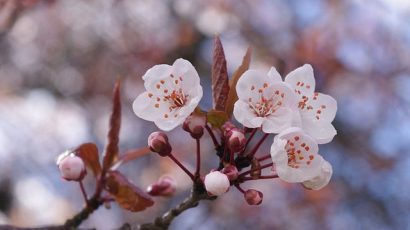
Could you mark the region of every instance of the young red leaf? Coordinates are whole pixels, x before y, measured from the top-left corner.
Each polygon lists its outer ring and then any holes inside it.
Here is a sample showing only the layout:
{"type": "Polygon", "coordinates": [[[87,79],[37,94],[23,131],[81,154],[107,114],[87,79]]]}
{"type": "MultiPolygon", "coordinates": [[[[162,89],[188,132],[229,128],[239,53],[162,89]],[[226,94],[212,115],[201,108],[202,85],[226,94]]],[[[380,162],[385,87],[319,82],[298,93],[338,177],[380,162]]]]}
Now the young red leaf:
{"type": "Polygon", "coordinates": [[[98,150],[96,145],[93,143],[86,143],[81,145],[73,151],[75,155],[81,158],[84,162],[87,167],[91,169],[95,177],[96,177],[100,174],[101,170],[101,166],[99,160],[98,150]]]}
{"type": "Polygon", "coordinates": [[[231,79],[229,84],[230,88],[225,108],[225,110],[228,116],[231,117],[233,112],[234,104],[238,99],[237,93],[236,90],[236,85],[239,79],[242,75],[243,73],[249,69],[251,58],[252,53],[252,49],[249,47],[246,52],[245,56],[243,58],[242,63],[234,73],[231,79]]]}
{"type": "Polygon", "coordinates": [[[141,211],[153,205],[154,202],[149,195],[148,195],[142,190],[128,180],[124,175],[117,171],[109,171],[107,175],[106,182],[106,190],[114,197],[116,201],[121,207],[130,211],[135,212],[141,211]]]}
{"type": "Polygon", "coordinates": [[[228,116],[224,111],[210,110],[207,114],[207,122],[211,124],[213,128],[218,128],[222,127],[223,124],[228,120],[228,116]]]}
{"type": "Polygon", "coordinates": [[[118,145],[119,139],[119,134],[121,123],[121,112],[120,89],[120,83],[121,82],[117,81],[114,87],[113,96],[113,100],[112,98],[113,103],[112,112],[110,119],[110,125],[107,139],[107,143],[105,148],[103,162],[103,170],[108,170],[118,159],[118,153],[119,149],[118,145]]]}
{"type": "Polygon", "coordinates": [[[151,152],[150,148],[149,147],[145,147],[143,148],[130,150],[123,154],[119,159],[111,168],[113,170],[117,169],[120,165],[124,164],[132,160],[134,160],[138,158],[151,152]]]}
{"type": "Polygon", "coordinates": [[[218,36],[217,38],[216,36],[214,44],[213,58],[212,73],[212,85],[213,105],[213,109],[221,111],[225,111],[225,107],[228,96],[229,90],[229,84],[227,70],[227,66],[223,48],[222,44],[218,36]]]}

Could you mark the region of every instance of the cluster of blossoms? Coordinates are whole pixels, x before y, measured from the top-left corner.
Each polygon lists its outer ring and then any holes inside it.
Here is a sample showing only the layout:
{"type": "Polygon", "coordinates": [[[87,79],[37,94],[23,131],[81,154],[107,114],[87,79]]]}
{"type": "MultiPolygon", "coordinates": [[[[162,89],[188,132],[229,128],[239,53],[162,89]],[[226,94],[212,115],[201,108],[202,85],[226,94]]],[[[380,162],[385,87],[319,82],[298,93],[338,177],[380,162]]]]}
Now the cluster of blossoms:
{"type": "MultiPolygon", "coordinates": [[[[263,194],[259,191],[253,189],[243,190],[240,185],[246,181],[252,180],[278,178],[289,183],[300,183],[307,189],[318,190],[327,185],[332,175],[332,166],[319,153],[318,145],[330,142],[337,133],[331,123],[334,119],[338,103],[330,96],[315,92],[315,81],[312,68],[309,64],[298,68],[287,75],[284,81],[273,66],[267,74],[257,70],[248,70],[242,74],[236,84],[237,99],[233,107],[233,116],[244,127],[238,128],[231,120],[224,120],[224,124],[218,127],[211,127],[207,113],[200,110],[198,104],[202,97],[203,93],[198,74],[191,63],[183,59],[178,59],[171,65],[157,65],[148,70],[143,78],[146,91],[138,96],[132,105],[136,115],[143,119],[154,122],[160,130],[148,136],[148,148],[163,157],[169,157],[191,178],[193,182],[202,186],[210,196],[219,196],[228,191],[232,185],[244,194],[244,198],[249,205],[257,205],[262,202],[263,194]],[[167,136],[163,131],[169,131],[180,125],[196,140],[197,148],[196,172],[192,173],[176,158],[167,136]],[[213,141],[220,162],[219,166],[204,176],[200,174],[200,141],[206,129],[213,141]],[[256,156],[256,152],[269,135],[276,134],[270,149],[270,153],[262,156],[256,156]],[[262,138],[251,148],[247,148],[258,131],[262,131],[262,138]],[[267,175],[263,175],[263,169],[271,168],[267,175]],[[271,163],[262,163],[271,158],[271,163]]],[[[83,160],[75,154],[68,152],[61,155],[57,163],[64,179],[82,182],[86,172],[83,160]]],[[[176,184],[174,179],[168,176],[164,176],[147,188],[147,193],[153,196],[170,196],[175,192],[176,184]]]]}
{"type": "Polygon", "coordinates": [[[267,74],[258,70],[247,70],[239,79],[235,87],[238,99],[234,105],[233,116],[244,128],[237,128],[231,121],[227,121],[222,127],[212,129],[207,120],[207,116],[197,108],[203,93],[198,74],[190,62],[183,59],[178,59],[171,65],[157,65],[148,70],[143,78],[146,91],[137,97],[133,104],[133,109],[136,115],[143,119],[154,122],[158,128],[164,131],[169,131],[180,125],[197,141],[197,169],[194,175],[190,172],[174,157],[167,135],[160,131],[150,135],[148,143],[152,151],[171,158],[195,181],[200,180],[210,195],[220,195],[226,192],[232,184],[244,193],[245,200],[250,204],[256,205],[262,202],[262,193],[252,189],[245,191],[240,187],[240,183],[249,180],[273,178],[277,177],[284,181],[291,183],[301,183],[305,188],[316,190],[320,189],[327,185],[332,175],[332,167],[319,153],[318,144],[324,144],[330,142],[336,134],[336,130],[331,123],[334,119],[337,108],[337,103],[330,95],[315,92],[315,81],[312,67],[306,64],[293,71],[286,76],[284,80],[273,66],[267,74]],[[204,130],[208,131],[214,142],[221,163],[218,168],[211,171],[204,177],[200,177],[199,140],[204,134],[204,130]],[[271,134],[276,134],[270,149],[270,154],[256,158],[255,154],[264,140],[271,134]],[[247,150],[248,145],[258,130],[263,132],[262,138],[251,150],[247,150]],[[262,169],[271,168],[270,175],[261,175],[262,169]],[[269,158],[272,162],[264,165],[261,163],[269,158]],[[220,141],[217,140],[215,132],[220,135],[220,141]],[[241,172],[245,168],[251,166],[249,170],[241,172]]]}

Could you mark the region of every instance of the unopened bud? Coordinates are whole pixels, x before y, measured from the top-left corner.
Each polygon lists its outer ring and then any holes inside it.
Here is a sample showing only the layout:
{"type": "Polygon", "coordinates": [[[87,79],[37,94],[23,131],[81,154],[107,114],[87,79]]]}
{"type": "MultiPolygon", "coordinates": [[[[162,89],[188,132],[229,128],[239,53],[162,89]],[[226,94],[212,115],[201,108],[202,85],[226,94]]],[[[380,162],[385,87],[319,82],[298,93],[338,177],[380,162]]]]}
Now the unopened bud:
{"type": "Polygon", "coordinates": [[[209,194],[217,196],[224,194],[229,189],[230,185],[229,179],[228,179],[227,175],[224,174],[218,171],[213,171],[206,175],[204,180],[204,184],[206,189],[209,194]]]}
{"type": "Polygon", "coordinates": [[[164,157],[170,154],[172,150],[172,148],[169,143],[167,135],[165,133],[158,131],[150,134],[148,138],[148,146],[150,147],[151,151],[158,153],[159,155],[164,157]]]}
{"type": "Polygon", "coordinates": [[[83,160],[79,157],[71,153],[67,154],[68,153],[63,153],[59,158],[57,161],[57,164],[59,168],[61,174],[63,178],[69,181],[79,181],[83,179],[86,174],[85,166],[83,160]]]}
{"type": "Polygon", "coordinates": [[[246,140],[245,136],[243,132],[236,128],[234,128],[230,130],[227,135],[228,140],[227,144],[229,149],[234,152],[239,152],[243,150],[245,146],[246,142],[246,140]]]}
{"type": "Polygon", "coordinates": [[[230,131],[235,128],[237,127],[230,121],[226,121],[222,126],[221,128],[223,132],[223,136],[226,137],[227,137],[227,136],[229,132],[230,131]]]}
{"type": "Polygon", "coordinates": [[[203,131],[206,124],[206,117],[202,115],[198,114],[193,114],[186,118],[186,119],[183,124],[183,129],[189,133],[193,138],[198,139],[202,137],[204,132],[205,131],[203,131]]]}
{"type": "Polygon", "coordinates": [[[170,196],[174,194],[176,190],[176,183],[175,179],[169,176],[162,176],[158,181],[151,185],[147,188],[147,193],[151,195],[152,196],[170,196]]]}
{"type": "Polygon", "coordinates": [[[258,205],[262,203],[263,199],[263,193],[257,190],[252,189],[248,189],[244,194],[244,197],[246,201],[249,205],[258,205]]]}
{"type": "Polygon", "coordinates": [[[226,166],[226,167],[222,169],[222,173],[223,173],[228,176],[229,181],[233,181],[237,179],[238,175],[238,171],[236,167],[232,165],[230,165],[226,166]]]}

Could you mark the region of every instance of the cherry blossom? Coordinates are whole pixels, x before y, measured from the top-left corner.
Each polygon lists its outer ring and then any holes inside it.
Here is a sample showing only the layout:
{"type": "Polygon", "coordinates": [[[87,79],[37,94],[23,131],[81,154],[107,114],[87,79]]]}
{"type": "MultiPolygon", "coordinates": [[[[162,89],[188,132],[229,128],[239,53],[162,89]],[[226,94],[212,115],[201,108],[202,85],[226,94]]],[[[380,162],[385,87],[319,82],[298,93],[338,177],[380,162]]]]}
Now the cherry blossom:
{"type": "Polygon", "coordinates": [[[233,113],[236,119],[246,127],[251,128],[256,128],[261,127],[263,132],[268,133],[277,133],[291,126],[292,122],[292,115],[293,111],[297,106],[297,99],[291,88],[282,81],[281,77],[273,66],[267,74],[257,70],[249,70],[244,73],[238,81],[236,87],[238,97],[238,101],[235,103],[233,113]]]}
{"type": "Polygon", "coordinates": [[[274,138],[274,142],[271,147],[271,154],[272,160],[275,165],[275,168],[279,178],[287,182],[296,183],[307,181],[314,178],[320,174],[322,163],[324,160],[318,153],[318,146],[315,140],[299,128],[293,127],[283,131],[274,138]]]}
{"type": "Polygon", "coordinates": [[[291,72],[286,76],[285,81],[287,83],[292,87],[298,99],[298,107],[299,113],[294,114],[294,125],[301,127],[320,144],[324,144],[330,142],[336,134],[336,130],[331,123],[335,116],[337,109],[337,103],[334,98],[328,95],[316,92],[315,91],[315,80],[313,70],[310,64],[306,64],[291,72]]]}
{"type": "Polygon", "coordinates": [[[133,103],[133,109],[136,115],[141,118],[149,121],[153,121],[161,130],[168,131],[183,123],[186,118],[193,112],[202,97],[203,93],[198,74],[195,69],[189,61],[180,58],[175,61],[172,66],[164,64],[154,66],[146,72],[143,78],[146,91],[138,96],[133,103]]]}
{"type": "Polygon", "coordinates": [[[312,179],[307,181],[303,182],[303,186],[308,189],[315,190],[319,190],[326,186],[329,182],[331,178],[333,172],[332,167],[329,162],[328,162],[324,160],[322,163],[321,167],[321,171],[319,175],[312,179]]]}

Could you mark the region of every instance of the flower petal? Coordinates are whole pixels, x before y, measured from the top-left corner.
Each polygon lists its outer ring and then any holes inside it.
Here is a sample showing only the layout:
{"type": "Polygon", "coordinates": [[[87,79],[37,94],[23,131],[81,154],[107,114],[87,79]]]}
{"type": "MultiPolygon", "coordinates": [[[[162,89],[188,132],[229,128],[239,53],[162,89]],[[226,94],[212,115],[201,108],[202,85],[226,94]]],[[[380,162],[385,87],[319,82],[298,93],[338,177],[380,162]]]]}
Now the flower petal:
{"type": "Polygon", "coordinates": [[[292,128],[294,127],[285,130],[276,137],[271,148],[271,153],[272,159],[275,164],[278,175],[282,180],[292,183],[307,181],[319,175],[321,168],[320,168],[323,158],[318,153],[318,147],[316,142],[299,128],[292,128]],[[282,151],[278,151],[278,145],[276,142],[281,141],[286,141],[286,145],[284,146],[282,151]]]}
{"type": "Polygon", "coordinates": [[[282,82],[282,78],[281,76],[278,72],[276,68],[272,66],[267,75],[275,82],[282,82]]]}
{"type": "Polygon", "coordinates": [[[290,127],[292,123],[292,116],[293,110],[290,109],[285,107],[281,107],[283,108],[280,108],[273,114],[264,119],[262,125],[262,131],[266,133],[278,133],[290,127]]]}
{"type": "Polygon", "coordinates": [[[336,129],[334,127],[331,123],[327,122],[316,122],[309,120],[302,120],[303,125],[303,129],[316,140],[318,144],[325,144],[331,142],[334,137],[337,133],[336,129]]]}
{"type": "Polygon", "coordinates": [[[150,93],[146,92],[145,92],[141,94],[134,100],[133,105],[133,110],[136,115],[141,118],[148,121],[153,121],[164,115],[167,110],[167,108],[162,101],[158,102],[157,102],[154,95],[150,93]]]}
{"type": "Polygon", "coordinates": [[[237,121],[239,122],[246,127],[251,128],[257,128],[261,126],[264,118],[258,117],[252,112],[247,103],[240,100],[238,100],[234,105],[234,109],[233,114],[237,121]]]}
{"type": "Polygon", "coordinates": [[[310,180],[303,182],[303,186],[308,189],[317,190],[319,190],[326,186],[329,182],[331,178],[333,171],[331,164],[325,160],[324,159],[321,167],[321,171],[320,174],[316,177],[310,180]]]}
{"type": "Polygon", "coordinates": [[[305,105],[302,107],[300,107],[302,119],[307,119],[311,120],[315,122],[332,122],[334,119],[336,114],[337,108],[337,104],[336,100],[332,97],[328,95],[320,93],[314,93],[307,101],[305,105]]]}
{"type": "Polygon", "coordinates": [[[300,99],[303,96],[309,97],[313,94],[315,87],[315,81],[314,76],[313,69],[310,64],[306,64],[289,73],[285,78],[285,82],[289,84],[294,90],[297,95],[298,95],[300,99]]]}
{"type": "Polygon", "coordinates": [[[147,91],[156,95],[162,95],[163,93],[165,80],[169,79],[171,74],[172,69],[170,65],[162,64],[158,65],[156,65],[149,69],[142,78],[143,78],[144,82],[144,86],[147,90],[147,91]]]}
{"type": "Polygon", "coordinates": [[[259,90],[262,89],[266,88],[275,83],[278,82],[274,75],[269,76],[265,72],[257,70],[247,70],[240,78],[237,83],[236,88],[237,94],[239,99],[242,100],[248,101],[249,97],[253,100],[257,100],[259,97],[259,90]]]}
{"type": "Polygon", "coordinates": [[[183,91],[189,94],[191,90],[197,90],[197,86],[200,86],[200,81],[199,76],[196,70],[192,64],[188,61],[184,59],[180,58],[173,63],[172,68],[172,72],[174,77],[173,82],[174,83],[178,85],[180,84],[183,91]]]}

